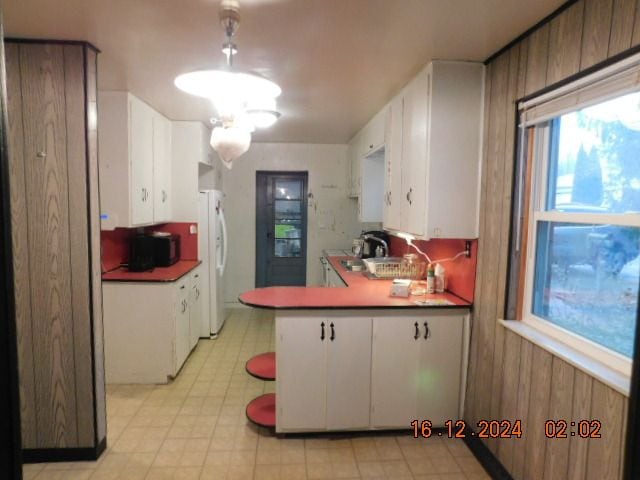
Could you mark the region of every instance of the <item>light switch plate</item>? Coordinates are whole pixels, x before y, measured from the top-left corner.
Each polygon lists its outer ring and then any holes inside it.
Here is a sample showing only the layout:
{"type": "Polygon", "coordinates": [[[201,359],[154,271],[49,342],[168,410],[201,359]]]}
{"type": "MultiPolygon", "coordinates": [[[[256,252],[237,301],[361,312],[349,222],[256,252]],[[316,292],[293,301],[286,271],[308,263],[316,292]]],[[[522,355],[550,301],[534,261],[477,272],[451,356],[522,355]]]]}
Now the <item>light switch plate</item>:
{"type": "Polygon", "coordinates": [[[197,234],[197,225],[193,224],[191,225],[190,226],[190,234],[197,234]]]}

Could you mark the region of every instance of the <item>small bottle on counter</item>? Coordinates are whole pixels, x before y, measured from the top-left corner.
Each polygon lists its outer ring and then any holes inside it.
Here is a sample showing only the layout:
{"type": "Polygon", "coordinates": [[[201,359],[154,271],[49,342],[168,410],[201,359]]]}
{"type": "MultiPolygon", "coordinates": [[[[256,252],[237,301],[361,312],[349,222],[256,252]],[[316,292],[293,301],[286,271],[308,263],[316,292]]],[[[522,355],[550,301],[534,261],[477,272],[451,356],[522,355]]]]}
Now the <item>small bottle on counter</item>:
{"type": "Polygon", "coordinates": [[[427,293],[432,295],[435,291],[435,271],[433,265],[434,264],[429,264],[427,270],[427,293]]]}
{"type": "Polygon", "coordinates": [[[434,269],[435,279],[435,293],[444,293],[446,287],[445,278],[445,271],[444,267],[440,264],[436,264],[434,269]]]}

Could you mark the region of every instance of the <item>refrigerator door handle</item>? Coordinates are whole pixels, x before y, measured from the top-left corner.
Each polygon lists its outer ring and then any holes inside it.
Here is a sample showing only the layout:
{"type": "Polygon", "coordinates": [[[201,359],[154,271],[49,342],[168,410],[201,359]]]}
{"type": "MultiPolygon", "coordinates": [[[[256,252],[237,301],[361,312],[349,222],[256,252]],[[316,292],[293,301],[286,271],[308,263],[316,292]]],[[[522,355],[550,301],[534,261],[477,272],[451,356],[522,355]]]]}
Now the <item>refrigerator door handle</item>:
{"type": "Polygon", "coordinates": [[[226,264],[227,256],[227,231],[225,219],[223,210],[224,209],[220,208],[219,215],[220,224],[221,228],[222,252],[222,258],[219,266],[218,266],[221,276],[223,275],[226,264]]]}

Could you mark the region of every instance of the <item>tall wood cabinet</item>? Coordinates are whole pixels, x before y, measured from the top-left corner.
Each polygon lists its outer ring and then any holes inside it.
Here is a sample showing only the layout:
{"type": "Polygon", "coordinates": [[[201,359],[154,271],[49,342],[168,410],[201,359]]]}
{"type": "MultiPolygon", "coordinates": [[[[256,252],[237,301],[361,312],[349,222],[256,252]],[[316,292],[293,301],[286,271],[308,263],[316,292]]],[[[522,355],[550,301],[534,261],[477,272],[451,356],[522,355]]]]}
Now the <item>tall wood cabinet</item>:
{"type": "Polygon", "coordinates": [[[100,254],[100,213],[98,187],[96,75],[97,50],[87,43],[6,40],[6,65],[8,98],[11,216],[20,384],[22,435],[25,462],[97,458],[106,445],[106,426],[100,254]]]}

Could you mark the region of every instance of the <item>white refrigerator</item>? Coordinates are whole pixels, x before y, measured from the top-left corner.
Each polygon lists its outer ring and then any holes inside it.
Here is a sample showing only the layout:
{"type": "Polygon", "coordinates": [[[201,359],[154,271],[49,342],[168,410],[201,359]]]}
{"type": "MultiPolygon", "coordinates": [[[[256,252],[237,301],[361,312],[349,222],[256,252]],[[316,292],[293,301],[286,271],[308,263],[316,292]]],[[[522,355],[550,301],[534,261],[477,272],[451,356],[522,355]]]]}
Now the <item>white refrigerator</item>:
{"type": "Polygon", "coordinates": [[[204,297],[202,301],[203,319],[200,335],[202,337],[215,337],[221,329],[225,320],[223,277],[227,256],[227,234],[223,206],[224,193],[217,190],[202,190],[199,194],[198,256],[201,262],[204,297]]]}

